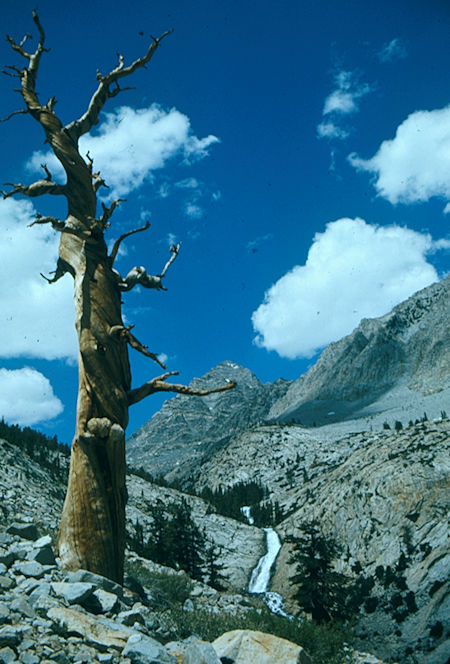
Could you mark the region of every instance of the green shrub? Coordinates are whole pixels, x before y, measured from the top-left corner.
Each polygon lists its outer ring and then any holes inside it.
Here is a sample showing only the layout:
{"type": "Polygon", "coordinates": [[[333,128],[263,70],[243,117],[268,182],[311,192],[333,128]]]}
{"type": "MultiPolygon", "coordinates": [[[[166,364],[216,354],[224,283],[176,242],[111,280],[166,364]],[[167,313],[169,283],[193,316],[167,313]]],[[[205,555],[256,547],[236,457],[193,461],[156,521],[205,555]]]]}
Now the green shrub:
{"type": "Polygon", "coordinates": [[[134,577],[146,588],[157,603],[163,606],[172,607],[183,604],[188,597],[192,588],[192,581],[186,574],[172,573],[164,571],[151,570],[139,561],[126,561],[125,567],[126,573],[134,577]]]}

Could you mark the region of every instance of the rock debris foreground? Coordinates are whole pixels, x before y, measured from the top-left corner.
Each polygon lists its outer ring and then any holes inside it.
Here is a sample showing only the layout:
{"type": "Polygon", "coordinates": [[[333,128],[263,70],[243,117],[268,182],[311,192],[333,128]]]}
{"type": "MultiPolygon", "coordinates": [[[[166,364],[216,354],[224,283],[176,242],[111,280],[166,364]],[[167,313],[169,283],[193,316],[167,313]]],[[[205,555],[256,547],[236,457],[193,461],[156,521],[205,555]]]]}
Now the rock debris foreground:
{"type": "MultiPolygon", "coordinates": [[[[0,536],[0,663],[7,664],[71,663],[112,664],[118,662],[137,664],[220,664],[220,646],[216,649],[210,644],[191,638],[185,643],[169,643],[167,647],[152,636],[158,623],[157,614],[139,600],[132,591],[98,575],[82,570],[67,572],[61,570],[54,556],[49,536],[40,537],[34,524],[12,523],[0,536]]],[[[276,638],[264,635],[265,642],[269,644],[262,659],[246,658],[239,654],[240,648],[233,644],[235,655],[227,661],[252,663],[293,662],[292,658],[276,658],[276,638]]],[[[297,652],[304,652],[299,646],[285,642],[297,652]]],[[[199,583],[192,596],[199,597],[199,583]]],[[[309,664],[310,660],[305,654],[302,663],[309,664]]],[[[222,648],[228,652],[229,646],[222,648]]]]}

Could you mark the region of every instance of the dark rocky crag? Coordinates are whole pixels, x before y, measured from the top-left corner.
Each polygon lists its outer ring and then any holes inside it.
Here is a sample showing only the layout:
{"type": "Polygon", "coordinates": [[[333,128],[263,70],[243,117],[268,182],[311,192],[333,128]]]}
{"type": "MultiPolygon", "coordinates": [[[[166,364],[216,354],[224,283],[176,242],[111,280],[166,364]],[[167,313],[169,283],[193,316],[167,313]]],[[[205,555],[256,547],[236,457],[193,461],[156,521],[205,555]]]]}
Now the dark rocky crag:
{"type": "Polygon", "coordinates": [[[193,379],[191,386],[206,389],[232,380],[238,384],[231,392],[213,394],[203,397],[177,396],[165,402],[161,410],[135,432],[127,441],[127,457],[129,464],[135,467],[142,467],[155,476],[163,475],[170,479],[177,477],[188,477],[201,460],[210,456],[214,451],[227,443],[232,436],[265,419],[273,405],[288,389],[290,382],[281,379],[273,383],[263,384],[249,370],[229,361],[225,361],[200,378],[193,379]]]}

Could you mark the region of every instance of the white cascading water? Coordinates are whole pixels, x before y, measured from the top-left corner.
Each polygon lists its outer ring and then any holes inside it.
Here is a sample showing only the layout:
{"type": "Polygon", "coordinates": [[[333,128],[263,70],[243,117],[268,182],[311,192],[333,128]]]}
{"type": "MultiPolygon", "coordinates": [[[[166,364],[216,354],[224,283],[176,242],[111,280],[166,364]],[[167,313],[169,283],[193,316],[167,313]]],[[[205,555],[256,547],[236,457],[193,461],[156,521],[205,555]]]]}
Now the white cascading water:
{"type": "Polygon", "coordinates": [[[271,569],[281,547],[281,543],[277,534],[272,528],[265,528],[263,529],[266,534],[266,541],[267,553],[261,557],[256,567],[253,571],[250,581],[249,588],[249,593],[265,593],[267,590],[270,578],[271,569]]]}
{"type": "MultiPolygon", "coordinates": [[[[265,602],[273,613],[286,617],[291,618],[291,616],[285,612],[283,598],[279,593],[267,591],[271,575],[271,570],[281,547],[281,543],[277,533],[271,528],[263,528],[266,535],[266,544],[267,552],[260,559],[252,573],[248,589],[251,594],[263,594],[265,602]]],[[[242,512],[251,526],[255,521],[251,516],[251,508],[247,506],[241,508],[242,512]]]]}

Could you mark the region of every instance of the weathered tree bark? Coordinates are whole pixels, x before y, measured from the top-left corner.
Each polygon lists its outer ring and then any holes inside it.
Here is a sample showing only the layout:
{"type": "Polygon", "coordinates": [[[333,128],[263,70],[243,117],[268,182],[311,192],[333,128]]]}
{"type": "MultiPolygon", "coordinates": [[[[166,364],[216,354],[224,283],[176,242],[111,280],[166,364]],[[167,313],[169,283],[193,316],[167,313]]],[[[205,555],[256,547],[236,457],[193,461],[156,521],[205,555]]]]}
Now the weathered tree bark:
{"type": "Polygon", "coordinates": [[[11,46],[27,63],[23,68],[9,67],[5,73],[18,78],[25,108],[10,114],[7,119],[17,114],[29,114],[42,126],[48,143],[65,170],[67,179],[64,185],[53,182],[49,169],[44,165],[45,178],[30,185],[11,184],[12,190],[3,193],[4,198],[17,194],[33,197],[45,194],[62,195],[67,199],[68,210],[66,220],[38,215],[34,224],[48,223],[61,234],[58,261],[54,277],[46,280],[52,284],[68,272],[73,276],[76,326],[79,343],[79,382],[76,427],[72,448],[68,488],[60,524],[58,546],[62,564],[71,569],[84,568],[122,583],[125,543],[125,507],[127,499],[125,477],[125,434],[129,406],[155,392],[164,391],[201,395],[233,388],[233,382],[205,392],[165,381],[177,372],[167,372],[132,390],[128,350],[129,345],[166,368],[131,332],[131,326],[124,327],[121,312],[121,294],[139,284],[146,288],[165,290],[162,280],[179,251],[179,245],[171,247],[171,255],[160,275],[152,276],[142,267],[134,267],[124,279],[113,267],[120,243],[130,234],[146,230],[149,224],[121,235],[108,256],[104,234],[119,200],[104,208],[97,218],[97,191],[104,183],[99,173],[93,173],[93,162],[88,154],[85,160],[78,151],[78,139],[95,125],[105,102],[120,93],[119,80],[146,65],[167,33],[152,41],[145,55],[126,67],[120,54],[118,66],[105,76],[97,73],[98,86],[85,113],[77,120],[64,127],[54,110],[56,101],[53,97],[45,104],[40,103],[36,90],[36,81],[41,57],[44,52],[45,35],[37,13],[33,11],[33,19],[39,33],[39,43],[34,53],[25,52],[27,36],[19,43],[8,37],[11,46]]]}

